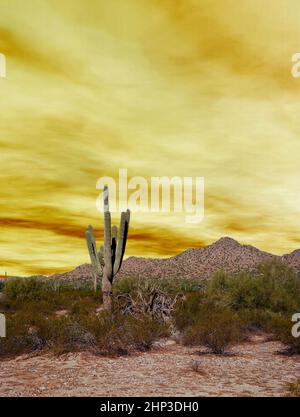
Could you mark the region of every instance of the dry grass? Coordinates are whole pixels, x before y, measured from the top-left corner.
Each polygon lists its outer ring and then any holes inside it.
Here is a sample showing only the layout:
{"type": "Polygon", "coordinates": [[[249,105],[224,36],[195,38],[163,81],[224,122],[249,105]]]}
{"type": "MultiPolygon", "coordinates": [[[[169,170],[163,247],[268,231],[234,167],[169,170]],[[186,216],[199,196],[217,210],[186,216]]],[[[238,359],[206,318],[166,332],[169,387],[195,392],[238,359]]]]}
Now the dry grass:
{"type": "Polygon", "coordinates": [[[300,397],[300,379],[299,379],[295,381],[297,382],[290,383],[288,387],[288,396],[295,397],[300,397]]]}

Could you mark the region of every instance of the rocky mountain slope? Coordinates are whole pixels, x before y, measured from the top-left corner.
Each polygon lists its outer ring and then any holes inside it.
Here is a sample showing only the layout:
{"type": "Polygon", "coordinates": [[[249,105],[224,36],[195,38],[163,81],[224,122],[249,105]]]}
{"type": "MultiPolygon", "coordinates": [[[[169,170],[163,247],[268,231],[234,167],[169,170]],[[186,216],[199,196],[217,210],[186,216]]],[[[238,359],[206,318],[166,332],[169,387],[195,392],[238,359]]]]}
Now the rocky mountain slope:
{"type": "Polygon", "coordinates": [[[208,278],[215,272],[221,269],[231,273],[237,273],[241,271],[253,271],[258,263],[263,260],[273,258],[281,258],[248,245],[242,245],[233,239],[225,237],[210,245],[199,249],[189,249],[173,257],[165,259],[150,259],[131,257],[126,260],[120,273],[121,276],[125,276],[132,275],[136,276],[160,278],[167,277],[180,277],[188,279],[203,279],[208,278]]]}
{"type": "MultiPolygon", "coordinates": [[[[243,245],[228,237],[224,237],[212,244],[198,249],[189,249],[173,257],[162,259],[135,257],[130,257],[123,262],[122,268],[118,275],[118,278],[127,276],[159,278],[174,278],[178,277],[188,279],[204,279],[208,278],[215,272],[222,269],[230,273],[237,273],[241,271],[254,271],[258,263],[267,259],[281,259],[285,261],[297,270],[300,270],[300,249],[289,254],[281,256],[274,255],[260,250],[250,245],[243,245]]],[[[88,263],[79,266],[72,271],[62,274],[55,274],[50,277],[62,280],[71,280],[79,283],[91,278],[91,267],[88,263]]]]}
{"type": "Polygon", "coordinates": [[[289,254],[283,255],[282,258],[284,260],[290,265],[297,271],[300,271],[300,249],[297,249],[289,254]]]}

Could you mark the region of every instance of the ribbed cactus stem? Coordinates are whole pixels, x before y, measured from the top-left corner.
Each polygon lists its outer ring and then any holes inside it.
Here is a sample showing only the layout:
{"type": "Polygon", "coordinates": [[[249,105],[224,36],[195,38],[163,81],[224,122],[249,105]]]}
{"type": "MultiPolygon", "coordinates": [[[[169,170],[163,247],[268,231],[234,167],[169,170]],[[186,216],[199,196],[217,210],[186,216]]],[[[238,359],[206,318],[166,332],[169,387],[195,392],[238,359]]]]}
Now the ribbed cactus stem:
{"type": "Polygon", "coordinates": [[[88,228],[88,232],[90,233],[91,237],[92,243],[95,249],[96,249],[96,244],[95,240],[94,233],[92,225],[89,225],[88,228]]]}
{"type": "Polygon", "coordinates": [[[117,227],[115,224],[112,228],[112,240],[115,240],[116,242],[117,238],[117,227]]]}
{"type": "Polygon", "coordinates": [[[99,274],[99,277],[102,273],[102,267],[99,261],[99,258],[97,252],[95,240],[93,231],[92,226],[88,226],[88,230],[86,233],[86,239],[92,265],[93,269],[93,271],[94,291],[96,291],[97,287],[97,278],[99,274]]]}
{"type": "Polygon", "coordinates": [[[115,224],[112,228],[112,243],[111,247],[112,253],[112,265],[114,265],[115,261],[116,254],[117,242],[117,227],[115,224]]]}
{"type": "Polygon", "coordinates": [[[105,185],[104,188],[103,195],[104,209],[104,213],[109,211],[109,191],[107,185],[105,185]]]}
{"type": "Polygon", "coordinates": [[[89,229],[86,233],[86,238],[88,249],[90,256],[91,262],[94,268],[97,273],[101,274],[102,272],[101,264],[100,264],[96,249],[95,240],[94,241],[94,236],[90,230],[89,229]]]}
{"type": "Polygon", "coordinates": [[[104,262],[104,246],[102,245],[99,250],[98,254],[99,260],[101,266],[104,267],[105,263],[104,262]]]}
{"type": "Polygon", "coordinates": [[[127,212],[122,212],[121,215],[120,227],[119,238],[116,253],[116,257],[114,267],[114,276],[118,272],[121,266],[125,250],[127,238],[129,223],[130,216],[130,212],[128,209],[127,212]]]}
{"type": "Polygon", "coordinates": [[[106,274],[107,278],[111,283],[112,281],[112,259],[111,238],[111,217],[110,212],[105,212],[104,215],[104,257],[105,267],[104,267],[106,274]]]}

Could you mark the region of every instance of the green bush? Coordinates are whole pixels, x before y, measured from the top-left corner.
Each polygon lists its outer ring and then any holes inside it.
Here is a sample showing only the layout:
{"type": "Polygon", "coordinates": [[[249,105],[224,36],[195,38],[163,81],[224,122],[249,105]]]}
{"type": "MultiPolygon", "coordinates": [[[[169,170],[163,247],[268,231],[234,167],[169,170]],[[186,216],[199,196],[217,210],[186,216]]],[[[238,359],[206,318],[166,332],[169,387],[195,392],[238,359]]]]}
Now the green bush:
{"type": "Polygon", "coordinates": [[[117,313],[109,314],[103,312],[97,315],[93,312],[88,314],[71,314],[64,316],[58,316],[52,312],[48,313],[37,312],[35,304],[29,307],[7,315],[7,337],[0,340],[0,356],[4,357],[23,353],[27,353],[47,349],[59,353],[83,350],[91,350],[102,355],[124,355],[136,350],[146,350],[150,349],[154,341],[169,334],[169,329],[165,324],[157,321],[146,315],[141,315],[137,317],[128,317],[117,313]]]}
{"type": "MultiPolygon", "coordinates": [[[[207,305],[207,299],[202,293],[196,292],[194,293],[190,293],[186,295],[184,300],[180,301],[177,305],[173,314],[173,318],[176,326],[178,330],[182,331],[187,327],[195,323],[198,319],[201,308],[206,302],[207,305]]],[[[213,304],[211,308],[214,308],[213,304]]]]}
{"type": "Polygon", "coordinates": [[[16,278],[18,279],[13,279],[6,282],[5,287],[5,293],[7,297],[11,300],[16,300],[21,301],[28,300],[32,301],[33,300],[39,300],[45,297],[46,293],[50,292],[50,287],[49,283],[33,278],[16,278]]]}
{"type": "Polygon", "coordinates": [[[234,313],[230,310],[214,311],[210,311],[210,312],[203,310],[203,314],[201,318],[183,332],[183,344],[194,346],[202,345],[210,349],[214,354],[222,354],[226,351],[233,345],[242,341],[245,339],[241,323],[236,313],[234,313]]]}
{"type": "Polygon", "coordinates": [[[275,334],[276,338],[280,340],[286,347],[284,350],[285,353],[293,355],[294,354],[300,354],[300,337],[296,338],[292,335],[291,328],[292,330],[292,325],[291,318],[286,316],[279,316],[270,323],[269,328],[270,331],[275,334]]]}
{"type": "Polygon", "coordinates": [[[250,331],[265,330],[269,331],[273,317],[278,313],[273,313],[273,312],[261,309],[253,309],[249,308],[247,309],[240,309],[237,313],[241,321],[244,325],[245,330],[250,331]]]}
{"type": "Polygon", "coordinates": [[[169,329],[165,324],[155,320],[145,314],[137,317],[126,316],[114,313],[113,314],[103,313],[101,315],[92,319],[85,323],[85,327],[93,334],[95,335],[97,342],[97,348],[102,355],[120,355],[129,354],[131,351],[138,350],[144,351],[150,349],[154,341],[162,337],[165,337],[169,335],[169,329]]]}
{"type": "Polygon", "coordinates": [[[251,309],[261,309],[291,314],[299,309],[300,305],[300,290],[299,281],[293,269],[283,262],[279,260],[269,260],[258,265],[258,274],[241,273],[232,276],[221,271],[213,276],[211,280],[208,284],[207,292],[207,296],[220,305],[229,306],[234,310],[251,309]]]}
{"type": "Polygon", "coordinates": [[[174,313],[174,318],[175,326],[182,332],[182,342],[186,345],[195,346],[202,345],[208,347],[213,353],[222,354],[234,344],[239,342],[245,339],[243,322],[239,319],[238,314],[228,308],[220,306],[200,293],[189,293],[183,302],[179,303],[174,313]]]}

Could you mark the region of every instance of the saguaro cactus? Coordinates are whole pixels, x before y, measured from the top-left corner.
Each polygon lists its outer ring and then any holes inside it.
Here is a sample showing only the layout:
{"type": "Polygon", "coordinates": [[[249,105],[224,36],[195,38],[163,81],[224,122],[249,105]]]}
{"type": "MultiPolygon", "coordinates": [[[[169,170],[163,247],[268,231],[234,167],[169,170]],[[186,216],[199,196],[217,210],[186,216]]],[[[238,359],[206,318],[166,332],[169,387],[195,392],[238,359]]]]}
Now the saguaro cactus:
{"type": "Polygon", "coordinates": [[[103,194],[104,204],[104,245],[97,251],[96,243],[92,226],[90,224],[86,233],[86,239],[94,275],[95,289],[97,284],[97,276],[102,276],[103,306],[105,310],[111,310],[112,306],[112,285],[115,276],[121,267],[126,245],[130,216],[130,211],[122,212],[121,217],[119,231],[119,237],[117,226],[115,225],[111,228],[111,214],[109,211],[109,202],[108,187],[105,185],[103,194]]]}

